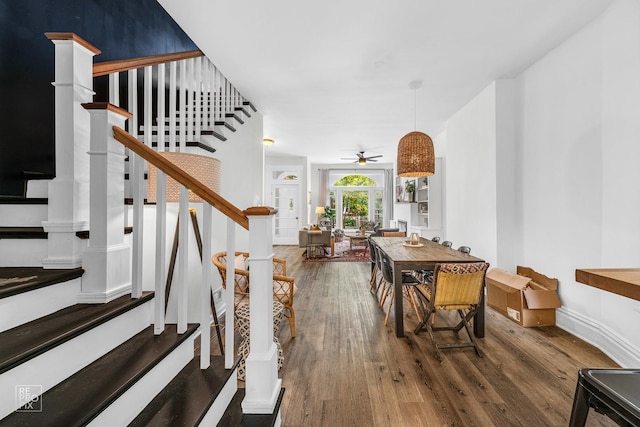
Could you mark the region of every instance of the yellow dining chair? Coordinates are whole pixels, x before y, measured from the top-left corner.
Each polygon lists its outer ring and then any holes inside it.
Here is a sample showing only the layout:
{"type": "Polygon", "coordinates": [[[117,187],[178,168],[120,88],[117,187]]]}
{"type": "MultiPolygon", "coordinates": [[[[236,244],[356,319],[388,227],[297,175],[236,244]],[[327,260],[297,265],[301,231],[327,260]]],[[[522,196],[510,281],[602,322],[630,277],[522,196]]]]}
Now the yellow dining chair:
{"type": "Polygon", "coordinates": [[[415,289],[423,309],[422,320],[415,329],[415,334],[426,328],[436,351],[437,360],[441,360],[440,348],[473,347],[480,358],[482,353],[478,346],[470,327],[469,322],[476,313],[482,300],[485,281],[485,274],[489,264],[482,262],[480,263],[455,263],[439,264],[435,266],[433,282],[420,284],[415,289]],[[437,326],[431,325],[437,310],[452,310],[457,312],[461,320],[454,326],[437,326]],[[444,344],[436,342],[433,332],[438,331],[453,331],[457,334],[463,327],[466,331],[471,341],[458,341],[444,344]]]}

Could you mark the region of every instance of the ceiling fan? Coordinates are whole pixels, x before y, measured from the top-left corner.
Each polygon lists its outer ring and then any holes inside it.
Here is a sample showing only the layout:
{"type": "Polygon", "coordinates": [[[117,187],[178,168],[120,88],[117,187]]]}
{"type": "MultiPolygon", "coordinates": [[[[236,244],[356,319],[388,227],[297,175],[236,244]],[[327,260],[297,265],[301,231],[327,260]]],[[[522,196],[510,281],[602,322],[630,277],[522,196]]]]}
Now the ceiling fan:
{"type": "Polygon", "coordinates": [[[341,160],[354,160],[353,164],[354,163],[357,163],[362,165],[367,163],[368,161],[373,162],[377,162],[376,158],[382,157],[382,155],[368,156],[364,156],[365,151],[361,151],[358,153],[356,158],[341,158],[341,160]]]}

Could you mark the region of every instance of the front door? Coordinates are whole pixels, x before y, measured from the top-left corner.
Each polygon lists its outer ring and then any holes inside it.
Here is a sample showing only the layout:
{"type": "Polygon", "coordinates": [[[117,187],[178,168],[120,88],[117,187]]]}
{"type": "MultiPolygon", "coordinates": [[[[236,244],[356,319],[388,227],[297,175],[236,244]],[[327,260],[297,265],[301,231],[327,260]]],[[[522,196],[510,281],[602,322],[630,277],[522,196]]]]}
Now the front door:
{"type": "Polygon", "coordinates": [[[298,204],[299,196],[299,184],[285,184],[273,183],[271,191],[273,204],[278,211],[274,218],[274,227],[273,244],[280,245],[298,244],[299,214],[299,208],[298,204]]]}

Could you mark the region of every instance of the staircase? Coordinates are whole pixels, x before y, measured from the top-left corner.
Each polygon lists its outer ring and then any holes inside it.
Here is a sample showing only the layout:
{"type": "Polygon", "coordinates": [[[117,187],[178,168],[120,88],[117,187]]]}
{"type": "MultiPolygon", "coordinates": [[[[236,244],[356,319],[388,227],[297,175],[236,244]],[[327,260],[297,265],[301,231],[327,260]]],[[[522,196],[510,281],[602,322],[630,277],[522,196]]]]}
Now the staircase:
{"type": "MultiPolygon", "coordinates": [[[[268,208],[250,208],[243,212],[210,190],[204,189],[185,170],[163,169],[162,161],[153,150],[193,152],[209,156],[215,152],[214,141],[232,143],[232,134],[258,111],[238,93],[207,59],[199,56],[162,64],[153,75],[150,66],[145,66],[145,100],[152,99],[150,82],[157,79],[164,85],[164,70],[168,70],[174,95],[166,112],[164,99],[158,99],[157,116],[165,119],[151,119],[151,105],[143,104],[144,118],[129,115],[128,129],[138,129],[137,134],[114,136],[111,128],[124,127],[125,113],[113,106],[86,104],[87,100],[73,99],[72,113],[82,103],[90,111],[91,122],[76,120],[68,138],[74,148],[72,158],[56,158],[57,175],[53,180],[36,173],[25,173],[25,198],[0,197],[0,422],[0,426],[149,425],[279,425],[282,394],[271,347],[251,346],[258,356],[252,371],[258,374],[246,378],[251,390],[238,389],[233,328],[226,331],[224,355],[210,354],[212,264],[203,262],[200,313],[188,312],[185,259],[179,259],[174,283],[176,320],[166,321],[165,312],[165,250],[155,253],[156,279],[144,280],[141,254],[149,250],[143,238],[145,208],[151,209],[158,222],[166,221],[166,202],[143,208],[140,180],[145,180],[142,157],[204,199],[204,259],[211,258],[211,212],[214,207],[227,216],[227,251],[235,251],[235,224],[250,231],[250,252],[257,254],[253,271],[270,264],[271,240],[262,237],[270,233],[274,212],[268,208]],[[91,162],[91,176],[77,169],[78,161],[91,162]],[[91,147],[78,145],[78,136],[91,133],[91,147]],[[91,185],[91,202],[82,198],[82,187],[91,185]],[[133,200],[131,207],[125,207],[125,198],[133,200]],[[71,219],[63,218],[72,205],[71,219]],[[125,186],[125,173],[133,179],[125,186]],[[109,184],[93,187],[92,182],[109,184]],[[85,204],[90,216],[83,214],[85,204]],[[100,168],[106,175],[96,175],[100,168]]],[[[57,59],[93,56],[97,50],[72,33],[47,34],[56,46],[56,69],[70,67],[57,59]]],[[[86,80],[57,85],[78,94],[91,86],[86,80]]],[[[180,213],[183,223],[187,224],[188,200],[181,198],[180,213]]],[[[271,301],[261,301],[255,315],[271,311],[271,301]]],[[[257,321],[256,332],[268,336],[273,330],[257,321]]],[[[251,282],[270,286],[271,272],[251,282]]],[[[66,126],[65,114],[56,114],[56,128],[66,126]]],[[[119,88],[119,70],[110,74],[110,83],[119,88]]],[[[233,309],[225,311],[225,324],[233,325],[233,309]]],[[[232,291],[220,303],[233,308],[232,291]]],[[[70,79],[83,78],[83,73],[71,68],[70,79]]],[[[128,105],[137,106],[136,94],[129,93],[128,105]]],[[[119,105],[115,89],[109,97],[115,106],[119,105]]],[[[128,73],[136,88],[137,71],[128,73]]]]}

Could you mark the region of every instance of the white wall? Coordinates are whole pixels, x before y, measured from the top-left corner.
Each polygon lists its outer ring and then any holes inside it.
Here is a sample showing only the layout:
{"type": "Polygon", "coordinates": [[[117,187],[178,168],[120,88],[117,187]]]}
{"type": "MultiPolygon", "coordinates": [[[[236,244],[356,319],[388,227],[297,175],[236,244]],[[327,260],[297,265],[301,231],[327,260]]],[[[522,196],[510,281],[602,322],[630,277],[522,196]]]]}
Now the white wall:
{"type": "Polygon", "coordinates": [[[496,84],[492,83],[446,122],[446,166],[445,175],[446,183],[445,218],[446,228],[445,239],[453,242],[454,248],[464,245],[472,247],[472,254],[476,254],[496,266],[497,253],[496,246],[497,237],[496,188],[496,112],[495,108],[496,96],[496,84]]]}
{"type": "Polygon", "coordinates": [[[559,280],[559,292],[563,307],[557,310],[557,325],[598,346],[624,367],[640,366],[640,330],[634,326],[640,323],[640,302],[595,289],[575,282],[575,269],[584,268],[637,267],[640,256],[640,192],[637,187],[640,182],[640,119],[640,4],[632,0],[618,0],[605,12],[511,81],[496,81],[448,120],[446,132],[447,184],[447,238],[457,244],[470,244],[474,253],[503,268],[514,271],[516,264],[526,265],[559,280]]]}
{"type": "Polygon", "coordinates": [[[637,366],[640,362],[640,332],[631,325],[640,323],[640,302],[588,287],[575,281],[575,268],[637,267],[640,251],[636,242],[640,236],[640,193],[637,188],[640,176],[637,160],[640,155],[638,112],[640,108],[640,7],[636,1],[622,0],[616,2],[600,17],[580,31],[517,78],[520,121],[518,131],[522,152],[522,204],[524,253],[521,261],[560,279],[559,291],[563,306],[558,312],[558,324],[597,345],[624,366],[637,366]]]}

